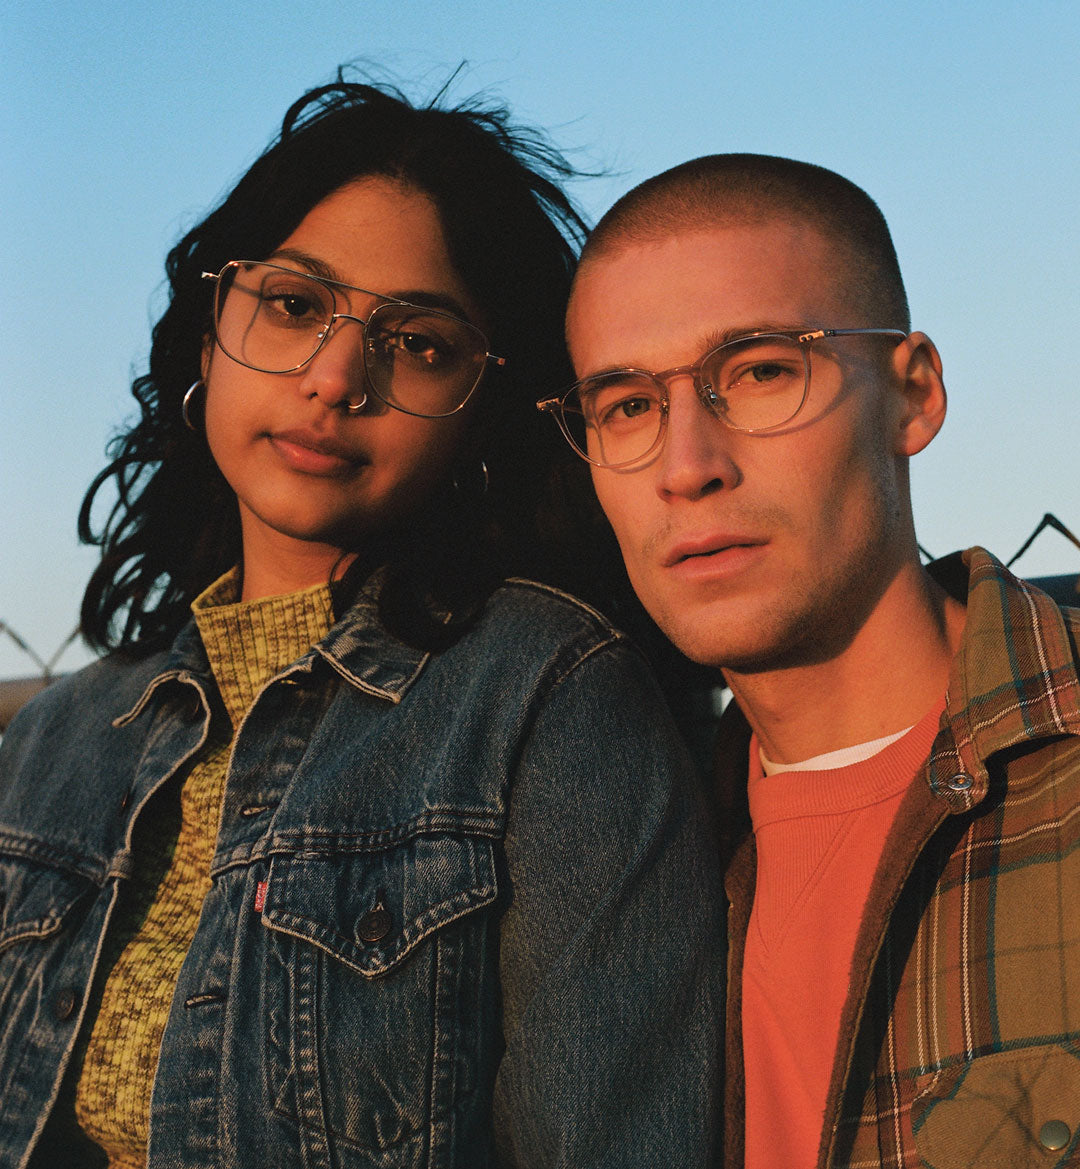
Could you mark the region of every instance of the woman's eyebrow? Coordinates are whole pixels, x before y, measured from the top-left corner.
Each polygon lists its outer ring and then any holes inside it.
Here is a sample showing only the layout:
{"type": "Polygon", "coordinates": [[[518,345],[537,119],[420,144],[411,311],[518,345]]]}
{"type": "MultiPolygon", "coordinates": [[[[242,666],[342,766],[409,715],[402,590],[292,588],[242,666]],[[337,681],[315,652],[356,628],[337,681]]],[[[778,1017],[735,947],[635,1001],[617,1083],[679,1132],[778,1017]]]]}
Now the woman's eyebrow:
{"type": "MultiPolygon", "coordinates": [[[[451,294],[427,289],[400,289],[383,291],[372,289],[361,289],[389,300],[401,300],[423,307],[427,307],[444,311],[467,322],[471,322],[471,316],[463,304],[451,294]]],[[[267,262],[271,263],[282,259],[289,260],[301,266],[312,275],[349,288],[360,289],[360,286],[349,283],[331,264],[298,249],[282,248],[272,253],[267,262]]]]}
{"type": "Polygon", "coordinates": [[[462,304],[455,298],[449,294],[417,289],[403,289],[384,294],[394,299],[406,301],[419,306],[432,308],[446,312],[466,322],[471,322],[471,316],[462,304]]]}
{"type": "Polygon", "coordinates": [[[273,263],[278,260],[285,259],[290,260],[302,266],[311,274],[336,283],[344,283],[337,271],[329,264],[319,258],[297,249],[289,248],[278,248],[268,258],[267,263],[273,263]]]}

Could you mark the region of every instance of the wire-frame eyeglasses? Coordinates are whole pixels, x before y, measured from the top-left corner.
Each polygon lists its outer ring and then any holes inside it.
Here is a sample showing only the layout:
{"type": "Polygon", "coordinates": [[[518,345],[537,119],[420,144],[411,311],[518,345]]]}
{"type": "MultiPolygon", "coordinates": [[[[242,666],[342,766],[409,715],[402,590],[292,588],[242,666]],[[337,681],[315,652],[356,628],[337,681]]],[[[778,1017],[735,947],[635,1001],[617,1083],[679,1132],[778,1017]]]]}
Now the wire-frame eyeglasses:
{"type": "Polygon", "coordinates": [[[670,406],[668,383],[675,376],[690,376],[701,403],[725,425],[740,432],[757,433],[773,431],[793,421],[806,400],[811,376],[810,348],[820,339],[862,335],[884,335],[900,340],[907,335],[901,330],[872,328],[819,330],[760,332],[738,337],[709,350],[696,362],[656,373],[636,368],[609,369],[578,382],[560,396],[541,400],[536,407],[553,415],[573,449],[585,460],[599,467],[622,468],[644,461],[658,450],[664,438],[670,406]]]}
{"type": "Polygon", "coordinates": [[[313,358],[341,321],[354,321],[363,329],[363,365],[367,385],[387,406],[414,416],[433,418],[451,415],[462,409],[480,381],[489,360],[503,366],[506,360],[489,353],[487,337],[476,326],[440,309],[418,305],[279,265],[252,261],[229,261],[218,274],[204,272],[202,278],[215,281],[214,321],[217,344],[234,361],[261,372],[281,374],[297,371],[313,358]],[[339,297],[346,297],[352,291],[375,301],[367,318],[339,310],[339,297]]]}

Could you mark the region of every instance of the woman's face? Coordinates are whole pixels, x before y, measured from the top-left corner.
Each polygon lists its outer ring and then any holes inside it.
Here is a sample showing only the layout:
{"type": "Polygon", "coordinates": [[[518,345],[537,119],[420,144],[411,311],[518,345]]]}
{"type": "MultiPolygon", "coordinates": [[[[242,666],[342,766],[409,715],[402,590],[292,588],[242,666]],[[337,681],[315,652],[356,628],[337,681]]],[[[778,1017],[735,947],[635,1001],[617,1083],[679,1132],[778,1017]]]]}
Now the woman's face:
{"type": "MultiPolygon", "coordinates": [[[[366,536],[387,531],[417,509],[447,476],[471,412],[469,407],[448,417],[433,419],[411,416],[384,405],[364,384],[362,327],[354,321],[338,321],[326,343],[304,367],[288,374],[263,373],[241,365],[208,340],[202,367],[207,387],[206,432],[212,454],[239,501],[244,553],[244,599],[290,591],[327,580],[343,548],[358,549],[366,536]],[[360,401],[367,392],[365,409],[351,414],[346,405],[360,401]]],[[[428,197],[412,187],[383,178],[369,178],[343,186],[314,207],[267,261],[400,299],[442,307],[479,324],[479,311],[450,261],[438,213],[428,197]]],[[[353,291],[338,295],[338,311],[366,319],[377,301],[353,291]]]]}

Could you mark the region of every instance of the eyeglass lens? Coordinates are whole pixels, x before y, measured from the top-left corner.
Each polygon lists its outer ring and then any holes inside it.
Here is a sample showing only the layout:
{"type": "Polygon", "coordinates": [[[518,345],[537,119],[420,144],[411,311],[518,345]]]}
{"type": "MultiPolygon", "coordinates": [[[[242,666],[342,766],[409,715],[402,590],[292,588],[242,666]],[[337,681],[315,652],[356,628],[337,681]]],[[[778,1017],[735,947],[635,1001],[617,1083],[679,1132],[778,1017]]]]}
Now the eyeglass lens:
{"type": "MultiPolygon", "coordinates": [[[[363,326],[363,363],[368,382],[378,397],[398,410],[433,418],[456,411],[467,399],[479,380],[487,358],[486,340],[476,328],[445,313],[408,304],[383,302],[375,305],[363,326]]],[[[233,262],[220,274],[216,298],[217,343],[232,359],[261,372],[282,373],[298,369],[319,350],[338,310],[332,288],[306,274],[269,264],[233,262]]]]}
{"type": "MultiPolygon", "coordinates": [[[[709,352],[699,363],[699,383],[712,411],[726,424],[738,430],[753,431],[778,427],[793,418],[803,403],[809,373],[803,348],[795,339],[777,334],[736,340],[709,352]]],[[[590,460],[601,465],[614,466],[631,463],[648,455],[659,442],[666,421],[667,388],[653,376],[637,371],[616,371],[580,382],[562,401],[562,418],[570,441],[590,460]]]]}

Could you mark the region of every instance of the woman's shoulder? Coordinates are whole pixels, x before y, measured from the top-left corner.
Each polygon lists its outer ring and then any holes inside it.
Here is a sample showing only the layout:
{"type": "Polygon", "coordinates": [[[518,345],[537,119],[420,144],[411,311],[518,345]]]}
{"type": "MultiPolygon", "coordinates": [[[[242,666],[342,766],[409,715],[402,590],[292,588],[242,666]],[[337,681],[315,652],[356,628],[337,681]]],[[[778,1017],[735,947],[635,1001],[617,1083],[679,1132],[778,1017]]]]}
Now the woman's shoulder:
{"type": "Polygon", "coordinates": [[[595,607],[559,588],[526,578],[510,578],[492,593],[477,623],[479,632],[505,639],[510,632],[529,644],[547,645],[560,644],[586,645],[592,649],[608,645],[630,645],[629,639],[613,622],[595,607]]]}
{"type": "Polygon", "coordinates": [[[646,660],[636,645],[599,610],[558,588],[523,578],[509,578],[494,591],[466,633],[447,650],[437,655],[427,666],[440,676],[461,672],[475,679],[483,674],[491,687],[520,695],[541,693],[578,671],[588,661],[592,666],[590,676],[598,670],[615,678],[649,672],[646,660]]]}
{"type": "Polygon", "coordinates": [[[19,710],[4,733],[4,745],[10,750],[18,741],[39,739],[54,740],[59,735],[68,738],[91,734],[95,727],[107,724],[133,707],[147,686],[165,667],[167,652],[136,658],[114,652],[75,671],[55,678],[19,710]]]}

